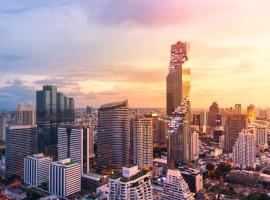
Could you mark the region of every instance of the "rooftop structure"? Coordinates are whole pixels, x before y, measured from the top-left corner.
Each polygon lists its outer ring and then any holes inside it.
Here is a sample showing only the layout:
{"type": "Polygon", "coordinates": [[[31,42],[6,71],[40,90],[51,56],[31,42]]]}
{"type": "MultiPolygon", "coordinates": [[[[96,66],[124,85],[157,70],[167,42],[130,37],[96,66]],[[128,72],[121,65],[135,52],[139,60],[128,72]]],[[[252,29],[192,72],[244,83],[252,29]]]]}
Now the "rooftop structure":
{"type": "Polygon", "coordinates": [[[147,200],[153,198],[152,193],[152,187],[150,177],[151,177],[150,172],[146,170],[142,171],[138,171],[138,166],[135,166],[131,167],[123,167],[122,174],[121,176],[115,176],[111,177],[109,181],[110,195],[110,199],[113,200],[120,200],[139,199],[143,199],[147,200]]]}
{"type": "Polygon", "coordinates": [[[174,70],[178,69],[179,65],[180,65],[187,61],[188,59],[189,44],[185,42],[178,41],[176,44],[171,45],[171,55],[169,69],[170,71],[174,71],[174,70]]]}

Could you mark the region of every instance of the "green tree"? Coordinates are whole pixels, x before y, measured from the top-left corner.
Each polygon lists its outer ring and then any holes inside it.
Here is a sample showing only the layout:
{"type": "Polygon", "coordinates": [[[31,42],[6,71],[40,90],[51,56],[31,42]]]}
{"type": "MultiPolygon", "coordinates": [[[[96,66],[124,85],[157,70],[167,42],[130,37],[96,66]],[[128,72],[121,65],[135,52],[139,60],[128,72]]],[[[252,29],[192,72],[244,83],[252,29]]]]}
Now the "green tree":
{"type": "Polygon", "coordinates": [[[206,165],[206,169],[209,171],[213,171],[215,168],[215,166],[211,163],[207,163],[206,165]]]}
{"type": "Polygon", "coordinates": [[[270,198],[267,194],[258,192],[254,192],[256,193],[250,193],[252,194],[248,195],[247,199],[250,200],[270,200],[270,198]]]}

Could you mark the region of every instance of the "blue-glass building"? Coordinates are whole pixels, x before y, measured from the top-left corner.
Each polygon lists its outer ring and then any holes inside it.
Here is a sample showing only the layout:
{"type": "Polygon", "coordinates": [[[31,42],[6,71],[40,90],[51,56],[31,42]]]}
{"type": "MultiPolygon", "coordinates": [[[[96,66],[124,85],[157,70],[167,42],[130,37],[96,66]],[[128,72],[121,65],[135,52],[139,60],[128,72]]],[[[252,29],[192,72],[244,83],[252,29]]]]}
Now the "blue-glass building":
{"type": "Polygon", "coordinates": [[[50,86],[48,85],[43,87],[43,90],[37,91],[36,94],[36,108],[38,131],[38,139],[37,143],[38,151],[57,158],[57,124],[65,122],[74,122],[74,102],[73,98],[66,97],[63,93],[57,92],[57,86],[50,86]]]}

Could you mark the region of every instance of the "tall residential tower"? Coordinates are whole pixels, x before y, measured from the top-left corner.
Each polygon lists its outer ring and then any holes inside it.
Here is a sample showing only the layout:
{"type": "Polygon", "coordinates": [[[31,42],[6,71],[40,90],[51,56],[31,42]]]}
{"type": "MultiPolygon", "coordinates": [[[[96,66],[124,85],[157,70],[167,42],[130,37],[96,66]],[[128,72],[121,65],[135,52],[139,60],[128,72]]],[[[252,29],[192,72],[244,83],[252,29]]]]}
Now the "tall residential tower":
{"type": "Polygon", "coordinates": [[[133,158],[133,165],[137,165],[141,168],[146,167],[152,167],[153,165],[153,135],[152,122],[152,118],[143,118],[141,119],[135,119],[132,124],[133,134],[133,140],[132,138],[133,146],[132,144],[133,150],[133,154],[132,152],[133,158]]]}
{"type": "Polygon", "coordinates": [[[27,126],[11,126],[7,129],[6,146],[7,144],[6,155],[6,177],[10,177],[16,175],[22,177],[24,174],[24,158],[28,156],[36,153],[37,128],[35,125],[31,125],[27,126]]]}
{"type": "Polygon", "coordinates": [[[225,132],[225,151],[229,153],[233,152],[232,151],[232,148],[238,137],[240,132],[243,130],[241,129],[245,129],[247,125],[247,118],[245,114],[229,114],[226,119],[225,132]]]}
{"type": "Polygon", "coordinates": [[[124,101],[111,103],[101,106],[98,111],[97,139],[97,168],[102,169],[106,168],[109,169],[120,169],[125,165],[129,164],[130,140],[130,122],[129,115],[128,100],[124,101]]]}

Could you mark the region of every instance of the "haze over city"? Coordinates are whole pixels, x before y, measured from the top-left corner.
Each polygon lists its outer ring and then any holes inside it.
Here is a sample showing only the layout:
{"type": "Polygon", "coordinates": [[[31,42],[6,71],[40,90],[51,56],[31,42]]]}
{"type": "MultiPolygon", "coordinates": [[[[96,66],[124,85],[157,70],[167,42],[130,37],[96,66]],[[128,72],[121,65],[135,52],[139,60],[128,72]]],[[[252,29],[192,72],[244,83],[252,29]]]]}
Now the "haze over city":
{"type": "Polygon", "coordinates": [[[191,68],[191,106],[198,108],[208,108],[213,101],[218,101],[220,106],[230,106],[240,102],[244,107],[248,104],[252,103],[259,107],[269,107],[270,96],[264,95],[269,93],[270,83],[268,79],[270,31],[268,14],[270,7],[269,1],[234,1],[230,0],[210,1],[182,1],[176,0],[166,1],[148,0],[150,1],[122,0],[110,1],[106,0],[92,1],[18,1],[0,0],[0,108],[15,108],[19,102],[30,102],[35,103],[35,91],[41,89],[43,84],[54,84],[68,95],[74,97],[77,107],[84,107],[89,104],[97,107],[104,103],[128,98],[130,107],[165,107],[166,101],[166,75],[168,71],[170,45],[179,40],[190,42],[190,50],[189,61],[184,65],[191,68]]]}

